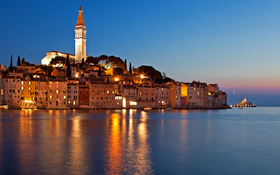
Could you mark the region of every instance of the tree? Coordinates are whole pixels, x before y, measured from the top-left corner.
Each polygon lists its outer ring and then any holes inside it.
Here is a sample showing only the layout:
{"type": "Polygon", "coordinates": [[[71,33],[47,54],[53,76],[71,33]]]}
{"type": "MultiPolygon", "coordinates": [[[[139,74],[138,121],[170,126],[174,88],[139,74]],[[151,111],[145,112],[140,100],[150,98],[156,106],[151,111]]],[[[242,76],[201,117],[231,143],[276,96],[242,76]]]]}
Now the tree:
{"type": "Polygon", "coordinates": [[[99,64],[98,63],[98,59],[99,58],[90,56],[88,57],[87,57],[86,61],[84,62],[88,64],[91,63],[95,65],[99,64]]]}
{"type": "Polygon", "coordinates": [[[66,58],[59,56],[57,56],[50,61],[50,65],[54,65],[59,64],[66,65],[66,58]]]}
{"type": "Polygon", "coordinates": [[[129,74],[132,74],[132,70],[131,63],[130,61],[129,70],[129,74]]]}
{"type": "Polygon", "coordinates": [[[98,76],[101,77],[101,67],[99,65],[98,76]]]}
{"type": "Polygon", "coordinates": [[[20,57],[18,54],[17,66],[20,66],[21,62],[20,57]]]}
{"type": "Polygon", "coordinates": [[[84,58],[82,58],[81,67],[84,65],[84,58]]]}
{"type": "Polygon", "coordinates": [[[122,68],[113,68],[113,75],[122,75],[124,71],[123,70],[122,68]]]}
{"type": "Polygon", "coordinates": [[[13,69],[13,65],[12,54],[11,56],[10,65],[8,69],[11,70],[13,69]]]}
{"type": "Polygon", "coordinates": [[[174,80],[168,77],[164,77],[163,80],[164,83],[170,82],[174,81],[174,80]]]}
{"type": "Polygon", "coordinates": [[[162,79],[162,75],[159,71],[155,69],[151,66],[141,65],[143,66],[140,66],[137,70],[137,71],[139,74],[143,74],[147,76],[149,76],[154,80],[161,81],[158,79],[162,79]]]}
{"type": "Polygon", "coordinates": [[[24,63],[25,62],[25,58],[23,58],[21,63],[24,63]]]}
{"type": "Polygon", "coordinates": [[[67,77],[71,78],[71,69],[69,57],[69,54],[67,54],[66,64],[67,68],[67,77]]]}
{"type": "Polygon", "coordinates": [[[125,71],[127,71],[127,60],[125,58],[125,63],[124,61],[125,67],[125,71]]]}

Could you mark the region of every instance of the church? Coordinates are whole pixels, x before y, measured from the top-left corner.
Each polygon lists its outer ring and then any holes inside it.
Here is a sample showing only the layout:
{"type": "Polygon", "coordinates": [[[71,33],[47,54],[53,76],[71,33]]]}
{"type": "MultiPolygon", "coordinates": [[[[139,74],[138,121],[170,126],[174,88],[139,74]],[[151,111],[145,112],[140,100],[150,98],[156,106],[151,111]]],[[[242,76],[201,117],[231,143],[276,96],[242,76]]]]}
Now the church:
{"type": "Polygon", "coordinates": [[[46,56],[41,60],[41,64],[44,65],[49,65],[49,64],[53,58],[54,58],[57,56],[64,57],[66,58],[68,54],[70,59],[71,60],[75,60],[75,63],[81,63],[83,58],[87,59],[86,48],[86,32],[87,32],[84,20],[82,11],[82,7],[80,5],[80,8],[77,22],[75,30],[75,55],[61,52],[55,51],[53,51],[47,52],[46,56]]]}

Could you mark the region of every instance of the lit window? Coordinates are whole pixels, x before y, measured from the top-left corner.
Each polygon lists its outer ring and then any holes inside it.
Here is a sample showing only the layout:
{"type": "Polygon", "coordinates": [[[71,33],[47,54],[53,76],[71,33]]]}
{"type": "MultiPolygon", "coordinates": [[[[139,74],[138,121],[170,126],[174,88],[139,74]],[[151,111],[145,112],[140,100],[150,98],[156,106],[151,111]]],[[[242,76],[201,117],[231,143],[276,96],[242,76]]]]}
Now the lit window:
{"type": "Polygon", "coordinates": [[[21,80],[21,84],[24,84],[23,80],[22,82],[21,80]]]}
{"type": "Polygon", "coordinates": [[[28,89],[31,90],[31,88],[28,89]]]}
{"type": "Polygon", "coordinates": [[[64,99],[66,99],[66,96],[64,96],[64,99]]]}
{"type": "Polygon", "coordinates": [[[50,96],[50,100],[52,97],[53,96],[50,96]]]}
{"type": "Polygon", "coordinates": [[[27,84],[31,85],[33,83],[30,82],[27,84]]]}
{"type": "Polygon", "coordinates": [[[24,90],[24,87],[21,87],[22,90],[24,90]]]}
{"type": "Polygon", "coordinates": [[[56,93],[59,93],[58,89],[57,91],[56,89],[56,93]]]}
{"type": "Polygon", "coordinates": [[[132,106],[133,106],[137,105],[137,102],[135,102],[131,101],[130,104],[132,106]]]}
{"type": "Polygon", "coordinates": [[[109,94],[109,91],[107,91],[107,94],[109,94]]]}

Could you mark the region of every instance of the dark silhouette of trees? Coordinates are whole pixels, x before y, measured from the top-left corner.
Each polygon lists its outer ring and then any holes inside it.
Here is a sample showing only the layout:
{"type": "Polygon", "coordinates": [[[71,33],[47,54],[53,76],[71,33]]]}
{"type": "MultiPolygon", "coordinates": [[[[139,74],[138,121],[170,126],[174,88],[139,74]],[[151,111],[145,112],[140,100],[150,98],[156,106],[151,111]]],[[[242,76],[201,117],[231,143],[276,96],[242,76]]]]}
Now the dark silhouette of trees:
{"type": "MultiPolygon", "coordinates": [[[[59,56],[57,56],[51,60],[50,63],[52,65],[60,64],[65,65],[66,63],[66,58],[59,56]]],[[[23,64],[23,61],[22,62],[23,64]]]]}
{"type": "Polygon", "coordinates": [[[83,67],[85,61],[84,58],[82,58],[81,67],[83,67]]]}
{"type": "Polygon", "coordinates": [[[13,68],[13,63],[12,54],[11,56],[10,65],[8,69],[11,71],[13,68]]]}
{"type": "Polygon", "coordinates": [[[125,58],[125,63],[124,61],[125,67],[125,71],[127,71],[127,60],[125,58]]]}
{"type": "Polygon", "coordinates": [[[67,54],[66,64],[67,68],[67,77],[71,78],[71,67],[69,58],[69,54],[67,54]]]}
{"type": "Polygon", "coordinates": [[[164,77],[163,79],[163,83],[171,82],[175,80],[168,77],[164,77]]]}
{"type": "Polygon", "coordinates": [[[101,77],[101,67],[99,66],[98,72],[98,76],[101,77]]]}
{"type": "Polygon", "coordinates": [[[122,75],[124,72],[125,71],[121,68],[113,68],[113,75],[122,75]]]}
{"type": "Polygon", "coordinates": [[[23,58],[21,62],[21,63],[25,63],[25,58],[23,58]]]}
{"type": "Polygon", "coordinates": [[[18,54],[17,66],[20,66],[21,62],[20,57],[18,54]]]}
{"type": "Polygon", "coordinates": [[[141,65],[143,66],[141,66],[137,69],[137,73],[141,74],[145,74],[143,75],[148,76],[152,78],[152,80],[155,80],[153,81],[157,80],[162,79],[162,75],[159,71],[155,69],[151,66],[141,65]]]}
{"type": "Polygon", "coordinates": [[[96,57],[89,56],[89,58],[88,56],[85,62],[86,64],[90,64],[91,63],[95,65],[96,65],[100,62],[98,62],[98,58],[96,57]]]}
{"type": "Polygon", "coordinates": [[[132,74],[132,68],[131,63],[130,61],[129,68],[129,74],[132,74]]]}
{"type": "Polygon", "coordinates": [[[107,65],[110,65],[110,67],[115,68],[123,68],[121,69],[125,70],[125,64],[123,60],[119,57],[111,56],[104,55],[100,55],[97,59],[99,64],[101,62],[102,62],[107,65]]]}

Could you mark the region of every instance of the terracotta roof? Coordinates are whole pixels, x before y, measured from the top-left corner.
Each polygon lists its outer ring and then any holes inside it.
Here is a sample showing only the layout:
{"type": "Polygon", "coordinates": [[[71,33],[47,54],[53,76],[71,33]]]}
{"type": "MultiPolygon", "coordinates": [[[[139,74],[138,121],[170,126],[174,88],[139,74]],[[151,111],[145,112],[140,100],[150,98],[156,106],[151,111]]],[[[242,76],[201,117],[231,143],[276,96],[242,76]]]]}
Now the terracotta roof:
{"type": "Polygon", "coordinates": [[[77,22],[76,26],[85,26],[84,20],[82,12],[84,12],[82,10],[82,6],[80,6],[80,8],[77,22]]]}

